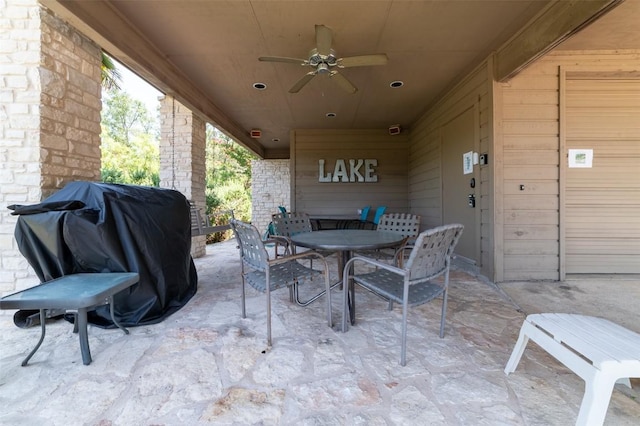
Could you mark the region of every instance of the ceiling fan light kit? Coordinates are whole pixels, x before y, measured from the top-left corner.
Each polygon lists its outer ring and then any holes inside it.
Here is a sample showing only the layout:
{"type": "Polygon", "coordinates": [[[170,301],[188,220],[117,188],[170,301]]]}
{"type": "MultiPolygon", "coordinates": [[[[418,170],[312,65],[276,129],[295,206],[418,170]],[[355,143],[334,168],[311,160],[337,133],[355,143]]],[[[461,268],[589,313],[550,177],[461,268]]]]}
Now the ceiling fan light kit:
{"type": "Polygon", "coordinates": [[[345,68],[363,66],[374,66],[387,64],[388,60],[386,54],[375,54],[338,58],[332,47],[333,32],[330,28],[323,25],[315,25],[316,47],[311,50],[307,59],[302,59],[286,57],[272,56],[258,57],[259,61],[274,62],[293,63],[313,68],[313,70],[305,74],[289,89],[289,93],[297,93],[314,78],[317,74],[325,74],[341,88],[346,92],[352,94],[357,92],[358,88],[352,83],[342,74],[334,68],[345,68]]]}

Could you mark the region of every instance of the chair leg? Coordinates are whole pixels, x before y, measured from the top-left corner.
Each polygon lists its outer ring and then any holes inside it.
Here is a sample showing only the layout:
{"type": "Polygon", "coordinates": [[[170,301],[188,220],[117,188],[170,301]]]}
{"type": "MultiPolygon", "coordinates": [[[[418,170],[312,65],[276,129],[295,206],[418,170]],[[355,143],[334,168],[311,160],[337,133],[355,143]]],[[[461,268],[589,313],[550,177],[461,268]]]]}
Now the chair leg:
{"type": "Polygon", "coordinates": [[[266,317],[267,325],[267,340],[268,346],[272,346],[271,324],[271,302],[270,295],[269,284],[267,281],[267,289],[266,293],[267,301],[267,319],[266,317]]]}
{"type": "Polygon", "coordinates": [[[328,325],[330,328],[333,326],[332,319],[332,310],[331,289],[331,285],[329,273],[329,269],[327,264],[325,261],[325,266],[324,271],[326,292],[327,314],[328,325]]]}
{"type": "Polygon", "coordinates": [[[409,300],[409,282],[405,279],[403,291],[402,317],[401,343],[401,359],[400,364],[404,367],[406,364],[406,352],[407,330],[408,302],[409,300]]]}
{"type": "Polygon", "coordinates": [[[444,279],[444,287],[442,304],[441,319],[439,335],[440,339],[444,337],[444,328],[446,319],[446,315],[448,296],[449,272],[449,267],[447,266],[444,279]]]}
{"type": "Polygon", "coordinates": [[[297,283],[293,282],[295,283],[289,286],[288,285],[289,293],[289,301],[292,303],[296,301],[297,301],[297,283]]]}
{"type": "Polygon", "coordinates": [[[602,425],[605,419],[615,380],[607,375],[600,373],[596,373],[592,378],[585,380],[585,393],[583,397],[576,423],[577,426],[588,425],[602,425]]]}
{"type": "Polygon", "coordinates": [[[245,285],[244,274],[242,278],[241,296],[241,300],[242,306],[241,305],[242,319],[246,318],[246,305],[245,301],[246,297],[245,289],[245,285]]]}
{"type": "Polygon", "coordinates": [[[401,334],[402,332],[401,343],[401,359],[400,364],[405,367],[406,363],[406,352],[407,330],[407,322],[408,306],[407,299],[406,297],[403,304],[402,325],[402,329],[401,334]]]}
{"type": "Polygon", "coordinates": [[[514,371],[519,363],[528,342],[529,338],[526,332],[527,328],[529,327],[529,323],[525,320],[521,328],[520,332],[519,337],[515,345],[511,355],[505,367],[504,371],[506,375],[507,375],[514,371]]]}
{"type": "Polygon", "coordinates": [[[342,333],[346,332],[348,329],[348,318],[350,318],[349,299],[349,272],[345,269],[339,269],[342,273],[342,288],[343,296],[342,319],[342,333]]]}
{"type": "Polygon", "coordinates": [[[443,294],[441,317],[441,319],[439,337],[442,338],[444,337],[444,330],[446,318],[447,302],[447,297],[448,291],[446,287],[443,293],[443,294]]]}

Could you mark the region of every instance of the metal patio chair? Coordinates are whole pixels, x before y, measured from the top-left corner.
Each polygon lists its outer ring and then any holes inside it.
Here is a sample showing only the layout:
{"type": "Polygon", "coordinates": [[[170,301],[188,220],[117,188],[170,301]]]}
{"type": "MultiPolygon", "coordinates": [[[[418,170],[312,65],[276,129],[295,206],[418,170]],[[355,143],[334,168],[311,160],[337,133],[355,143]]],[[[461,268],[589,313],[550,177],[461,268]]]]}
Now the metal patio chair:
{"type": "MultiPolygon", "coordinates": [[[[294,235],[307,232],[312,232],[313,230],[310,219],[308,214],[300,212],[290,212],[286,213],[272,214],[272,222],[274,226],[274,230],[276,235],[284,237],[290,242],[289,238],[294,235]]],[[[282,255],[288,255],[296,253],[296,246],[289,244],[289,251],[285,251],[282,255]]],[[[276,250],[275,256],[277,257],[282,256],[276,250]]]]}
{"type": "Polygon", "coordinates": [[[402,304],[401,355],[400,365],[406,366],[407,313],[409,306],[416,306],[431,301],[442,294],[442,307],[439,337],[444,337],[444,328],[445,322],[449,279],[450,259],[456,245],[463,231],[463,225],[457,224],[450,224],[427,230],[419,234],[409,257],[402,267],[398,267],[370,258],[356,256],[346,263],[343,274],[343,286],[344,296],[342,320],[342,331],[346,331],[348,327],[347,322],[350,316],[349,311],[349,305],[355,303],[354,283],[359,285],[387,300],[402,304]],[[360,274],[351,274],[352,264],[361,263],[376,267],[376,271],[360,274]],[[434,282],[434,278],[444,276],[443,282],[434,282]]]}
{"type": "MultiPolygon", "coordinates": [[[[267,336],[268,346],[272,345],[271,330],[271,292],[280,288],[288,287],[290,291],[290,300],[297,296],[298,287],[303,281],[323,276],[327,298],[327,319],[329,327],[332,327],[331,306],[331,297],[328,265],[325,259],[319,254],[312,251],[270,259],[265,244],[272,240],[263,241],[258,230],[253,225],[237,220],[232,220],[231,225],[239,245],[241,261],[242,287],[242,318],[246,318],[245,289],[245,282],[257,290],[266,293],[267,305],[267,336]],[[315,259],[322,266],[322,270],[315,270],[304,266],[297,261],[303,259],[315,259]]],[[[271,238],[278,240],[277,236],[271,238]]]]}
{"type": "MultiPolygon", "coordinates": [[[[272,223],[274,227],[275,235],[286,238],[287,246],[284,247],[285,251],[281,254],[276,245],[275,256],[278,257],[285,255],[296,254],[297,250],[296,246],[291,243],[290,237],[300,233],[312,232],[313,228],[308,214],[300,212],[291,212],[287,213],[272,214],[272,223]]],[[[320,254],[327,255],[331,253],[322,253],[320,254]]],[[[312,259],[311,261],[311,268],[312,266],[312,259]]]]}
{"type": "MultiPolygon", "coordinates": [[[[303,212],[289,212],[287,213],[281,213],[272,215],[272,221],[276,235],[286,238],[288,250],[281,254],[279,253],[277,244],[275,253],[276,257],[286,255],[297,254],[298,247],[291,243],[290,237],[294,235],[313,231],[309,215],[303,212]]],[[[295,295],[295,302],[302,306],[307,306],[321,296],[323,292],[316,295],[305,301],[299,300],[299,294],[296,290],[295,295]]],[[[335,254],[335,252],[318,250],[313,250],[324,257],[330,256],[335,254]]],[[[309,266],[313,269],[313,258],[309,258],[309,266]]]]}
{"type": "Polygon", "coordinates": [[[362,251],[357,253],[358,255],[375,258],[379,260],[385,260],[390,261],[397,266],[401,266],[405,258],[411,249],[420,231],[421,216],[413,214],[403,213],[386,213],[381,216],[378,222],[376,230],[398,233],[408,239],[401,246],[396,249],[389,249],[362,251]]]}

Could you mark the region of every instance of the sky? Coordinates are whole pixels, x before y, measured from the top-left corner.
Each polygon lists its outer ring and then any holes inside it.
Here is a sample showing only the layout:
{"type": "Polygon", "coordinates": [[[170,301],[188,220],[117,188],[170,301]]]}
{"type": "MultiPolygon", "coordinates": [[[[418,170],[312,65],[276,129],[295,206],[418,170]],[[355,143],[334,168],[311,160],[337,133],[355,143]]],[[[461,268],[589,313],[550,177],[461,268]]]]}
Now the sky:
{"type": "Polygon", "coordinates": [[[120,85],[122,90],[126,91],[131,97],[144,103],[150,113],[155,113],[159,105],[158,97],[162,95],[162,93],[132,72],[127,68],[119,63],[115,62],[117,68],[121,74],[122,80],[120,85]]]}

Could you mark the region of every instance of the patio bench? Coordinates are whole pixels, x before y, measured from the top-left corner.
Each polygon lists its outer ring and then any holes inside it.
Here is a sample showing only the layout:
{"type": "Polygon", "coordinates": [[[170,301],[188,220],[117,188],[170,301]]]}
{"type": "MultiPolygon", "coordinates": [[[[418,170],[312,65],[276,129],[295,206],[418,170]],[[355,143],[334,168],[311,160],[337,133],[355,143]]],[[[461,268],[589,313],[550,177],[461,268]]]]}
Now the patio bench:
{"type": "Polygon", "coordinates": [[[127,334],[128,330],[120,325],[115,319],[114,315],[113,296],[117,293],[128,288],[139,281],[139,273],[82,273],[67,275],[41,284],[4,297],[0,299],[0,309],[32,309],[40,311],[41,335],[36,346],[22,362],[22,366],[26,366],[28,362],[38,349],[44,340],[46,324],[46,310],[55,309],[61,309],[75,314],[74,331],[79,333],[81,352],[84,366],[92,362],[88,341],[87,322],[87,312],[95,307],[106,304],[110,304],[110,312],[113,323],[127,334]]]}
{"type": "Polygon", "coordinates": [[[190,201],[190,215],[192,236],[208,235],[209,234],[218,232],[222,232],[226,230],[231,230],[230,220],[234,218],[233,210],[226,210],[215,212],[210,215],[202,215],[200,209],[196,206],[195,202],[190,201]],[[221,225],[211,225],[211,218],[217,216],[226,216],[229,220],[225,223],[221,225]]]}
{"type": "Polygon", "coordinates": [[[595,317],[571,314],[544,313],[527,315],[521,329],[519,337],[504,371],[507,375],[516,369],[529,339],[535,342],[585,381],[585,390],[576,425],[601,425],[605,418],[613,388],[616,382],[624,384],[631,389],[630,378],[640,378],[640,335],[605,319],[595,317]]]}

